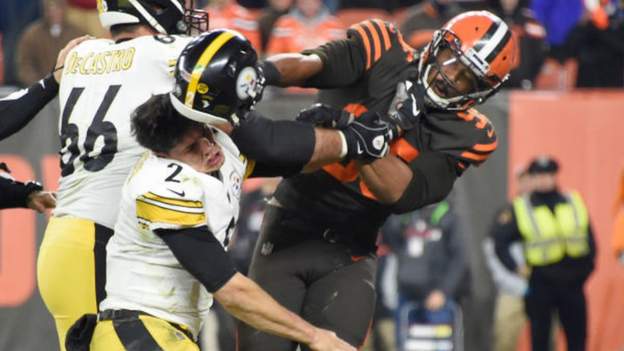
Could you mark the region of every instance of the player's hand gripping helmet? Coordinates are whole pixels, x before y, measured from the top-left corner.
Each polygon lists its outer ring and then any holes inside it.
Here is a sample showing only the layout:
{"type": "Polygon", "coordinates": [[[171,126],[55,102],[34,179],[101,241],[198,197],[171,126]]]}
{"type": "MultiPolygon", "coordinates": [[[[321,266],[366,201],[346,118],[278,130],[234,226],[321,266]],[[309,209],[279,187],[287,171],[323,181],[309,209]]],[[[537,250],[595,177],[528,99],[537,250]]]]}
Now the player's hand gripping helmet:
{"type": "Polygon", "coordinates": [[[193,29],[200,32],[205,31],[208,27],[208,16],[206,12],[193,9],[193,1],[177,0],[97,0],[97,5],[100,21],[104,28],[109,29],[113,26],[124,24],[146,24],[159,33],[164,34],[190,34],[193,29]],[[184,8],[188,1],[190,8],[184,8]]]}
{"type": "Polygon", "coordinates": [[[418,83],[424,91],[426,103],[432,107],[447,110],[464,110],[472,106],[483,102],[500,88],[501,84],[507,80],[511,69],[515,67],[517,54],[517,43],[506,23],[492,13],[485,11],[468,11],[453,18],[441,29],[436,31],[430,44],[425,48],[419,64],[419,74],[418,83]]]}
{"type": "Polygon", "coordinates": [[[235,125],[239,122],[261,97],[264,86],[264,79],[262,73],[257,65],[257,54],[247,39],[236,31],[224,29],[217,29],[203,34],[194,39],[185,47],[177,61],[175,72],[175,85],[173,90],[170,94],[172,104],[177,111],[186,117],[202,123],[215,125],[230,122],[235,125]]]}

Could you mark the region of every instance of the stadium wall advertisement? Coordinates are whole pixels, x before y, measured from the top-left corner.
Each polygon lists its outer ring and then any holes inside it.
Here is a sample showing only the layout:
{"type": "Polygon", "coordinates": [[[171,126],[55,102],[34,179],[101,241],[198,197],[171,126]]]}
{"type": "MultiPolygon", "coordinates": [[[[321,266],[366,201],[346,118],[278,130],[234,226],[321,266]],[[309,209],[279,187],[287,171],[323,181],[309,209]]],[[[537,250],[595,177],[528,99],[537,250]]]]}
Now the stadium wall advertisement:
{"type": "MultiPolygon", "coordinates": [[[[512,92],[500,94],[478,109],[495,124],[499,140],[498,150],[482,167],[468,171],[457,183],[452,196],[462,221],[471,270],[471,293],[464,306],[466,350],[490,350],[492,312],[495,291],[483,259],[481,246],[497,210],[504,205],[514,190],[513,169],[538,154],[547,153],[557,157],[562,165],[561,180],[563,187],[578,189],[587,201],[599,251],[597,268],[586,290],[589,302],[590,330],[589,351],[619,350],[624,344],[624,335],[619,330],[624,314],[624,305],[619,297],[624,296],[624,268],[617,264],[611,252],[612,205],[615,197],[618,177],[624,166],[624,119],[619,115],[624,109],[624,93],[607,92],[541,93],[512,92]]],[[[47,218],[28,209],[0,210],[0,350],[38,351],[58,349],[54,324],[38,293],[36,277],[36,261],[47,218]]],[[[16,180],[38,179],[48,189],[56,189],[60,172],[58,165],[58,102],[53,101],[30,125],[12,137],[0,142],[0,161],[8,163],[16,180]]],[[[274,96],[260,103],[259,110],[271,118],[293,118],[299,110],[313,102],[313,97],[302,95],[274,96]]],[[[519,350],[529,350],[526,338],[520,342],[519,350]]]]}

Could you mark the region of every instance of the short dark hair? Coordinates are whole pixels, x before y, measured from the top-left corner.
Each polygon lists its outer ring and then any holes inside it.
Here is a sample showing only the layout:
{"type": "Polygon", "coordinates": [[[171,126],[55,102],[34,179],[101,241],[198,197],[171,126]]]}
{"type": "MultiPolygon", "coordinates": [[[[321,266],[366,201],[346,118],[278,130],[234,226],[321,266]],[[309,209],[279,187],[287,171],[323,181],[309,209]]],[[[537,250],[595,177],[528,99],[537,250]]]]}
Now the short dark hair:
{"type": "Polygon", "coordinates": [[[187,118],[179,114],[172,105],[170,100],[169,93],[154,95],[141,105],[136,108],[131,117],[131,131],[140,145],[154,152],[168,153],[171,149],[177,145],[182,138],[189,130],[197,128],[202,129],[205,127],[200,123],[187,118]]]}

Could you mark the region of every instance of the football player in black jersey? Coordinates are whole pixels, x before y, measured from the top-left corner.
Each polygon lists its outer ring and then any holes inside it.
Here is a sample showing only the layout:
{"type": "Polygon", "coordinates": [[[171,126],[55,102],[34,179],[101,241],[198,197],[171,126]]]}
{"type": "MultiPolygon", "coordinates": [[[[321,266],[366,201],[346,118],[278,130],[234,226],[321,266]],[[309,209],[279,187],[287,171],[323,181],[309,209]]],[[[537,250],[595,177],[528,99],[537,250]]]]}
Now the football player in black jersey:
{"type": "MultiPolygon", "coordinates": [[[[408,46],[392,24],[379,20],[368,20],[350,27],[346,39],[330,42],[315,49],[268,58],[262,65],[269,85],[319,87],[321,104],[303,112],[300,119],[325,124],[343,121],[348,114],[357,116],[369,110],[382,113],[402,127],[403,135],[391,144],[391,154],[372,162],[346,161],[328,165],[316,172],[293,176],[282,181],[268,206],[250,270],[250,276],[282,304],[314,324],[334,331],[343,339],[355,346],[362,346],[373,315],[375,296],[374,278],[376,269],[375,245],[378,229],[390,214],[407,212],[441,200],[449,193],[455,180],[470,166],[482,164],[496,148],[497,143],[494,128],[485,116],[471,108],[494,94],[507,79],[516,59],[516,44],[509,28],[501,19],[487,11],[461,13],[435,33],[429,45],[419,52],[408,46]]],[[[295,350],[298,345],[239,325],[239,350],[278,351],[295,350]]]]}

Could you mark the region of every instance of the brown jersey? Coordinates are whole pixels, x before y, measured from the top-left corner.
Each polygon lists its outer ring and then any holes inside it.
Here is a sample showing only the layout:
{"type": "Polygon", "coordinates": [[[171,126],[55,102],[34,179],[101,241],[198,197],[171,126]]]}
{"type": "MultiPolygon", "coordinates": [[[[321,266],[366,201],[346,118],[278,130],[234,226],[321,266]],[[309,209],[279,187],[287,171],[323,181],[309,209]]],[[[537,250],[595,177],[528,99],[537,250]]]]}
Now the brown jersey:
{"type": "MultiPolygon", "coordinates": [[[[350,111],[357,116],[366,111],[374,111],[387,114],[395,97],[397,85],[416,73],[419,53],[407,45],[394,25],[380,20],[367,20],[349,28],[346,39],[327,43],[315,49],[304,51],[304,54],[317,54],[323,63],[322,71],[307,81],[305,86],[326,89],[321,91],[319,99],[323,103],[350,111]]],[[[349,160],[324,166],[322,170],[307,174],[300,174],[282,181],[276,192],[276,198],[285,208],[294,210],[297,216],[321,227],[334,228],[338,231],[363,232],[367,246],[374,246],[375,232],[392,210],[392,206],[380,204],[357,173],[355,162],[349,160]]],[[[496,147],[496,137],[493,127],[486,117],[472,109],[464,112],[428,111],[415,128],[406,132],[402,137],[392,142],[390,152],[407,163],[416,162],[422,152],[442,152],[454,162],[456,175],[460,175],[471,164],[480,165],[496,147]]]]}

